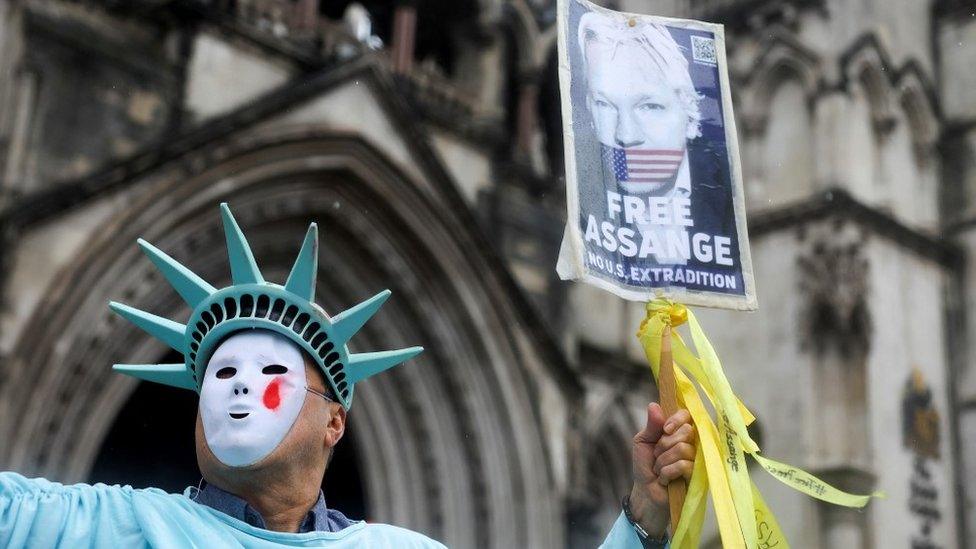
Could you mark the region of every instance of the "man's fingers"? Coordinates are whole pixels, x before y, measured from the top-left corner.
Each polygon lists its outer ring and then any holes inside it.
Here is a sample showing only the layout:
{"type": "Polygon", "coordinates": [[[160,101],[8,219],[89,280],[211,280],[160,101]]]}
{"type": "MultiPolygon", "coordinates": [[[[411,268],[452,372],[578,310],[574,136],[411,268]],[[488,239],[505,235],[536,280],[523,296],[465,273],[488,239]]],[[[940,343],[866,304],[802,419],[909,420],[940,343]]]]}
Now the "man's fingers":
{"type": "Polygon", "coordinates": [[[692,444],[685,442],[680,442],[669,450],[658,457],[655,461],[653,469],[656,475],[660,475],[663,468],[674,463],[685,460],[694,461],[696,454],[696,449],[692,444]]]}
{"type": "Polygon", "coordinates": [[[689,411],[685,409],[680,409],[669,417],[664,424],[664,433],[669,435],[675,433],[673,432],[683,424],[691,423],[691,417],[689,411]]]}
{"type": "Polygon", "coordinates": [[[658,477],[658,483],[666,487],[671,481],[682,477],[686,479],[690,478],[693,468],[693,461],[689,460],[682,460],[666,466],[661,469],[661,473],[658,477]]]}
{"type": "Polygon", "coordinates": [[[657,443],[663,432],[663,428],[665,421],[664,413],[659,404],[655,403],[650,403],[647,409],[647,423],[644,429],[637,433],[634,439],[635,443],[657,443]]]}
{"type": "Polygon", "coordinates": [[[661,436],[655,446],[654,457],[658,457],[679,443],[693,443],[695,439],[695,427],[689,423],[685,423],[678,428],[673,434],[661,436]]]}

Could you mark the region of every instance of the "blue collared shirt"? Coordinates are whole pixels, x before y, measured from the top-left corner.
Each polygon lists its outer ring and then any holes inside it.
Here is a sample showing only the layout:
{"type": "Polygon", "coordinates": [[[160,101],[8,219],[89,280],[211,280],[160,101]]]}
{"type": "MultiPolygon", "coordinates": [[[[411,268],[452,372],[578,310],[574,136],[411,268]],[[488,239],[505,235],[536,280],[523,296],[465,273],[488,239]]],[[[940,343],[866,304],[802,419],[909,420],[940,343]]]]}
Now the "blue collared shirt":
{"type": "MultiPolygon", "coordinates": [[[[243,499],[237,496],[205,482],[202,489],[190,488],[189,498],[200,504],[205,505],[257,528],[266,529],[266,524],[262,516],[243,499]]],[[[319,497],[316,502],[300,525],[297,533],[306,533],[318,531],[331,532],[338,532],[354,523],[338,511],[327,508],[324,496],[320,489],[319,497]]]]}

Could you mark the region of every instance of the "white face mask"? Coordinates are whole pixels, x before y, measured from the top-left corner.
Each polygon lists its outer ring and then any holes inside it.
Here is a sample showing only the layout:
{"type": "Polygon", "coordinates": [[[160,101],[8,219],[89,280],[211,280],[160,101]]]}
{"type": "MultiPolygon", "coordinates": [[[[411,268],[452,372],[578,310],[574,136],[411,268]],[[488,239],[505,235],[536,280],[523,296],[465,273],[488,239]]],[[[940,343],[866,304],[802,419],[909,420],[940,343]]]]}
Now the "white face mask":
{"type": "Polygon", "coordinates": [[[304,362],[300,349],[284,336],[265,330],[252,330],[231,336],[220,345],[210,359],[202,386],[199,403],[205,438],[210,449],[219,461],[226,465],[236,467],[250,465],[270,454],[285,437],[297,418],[304,403],[306,382],[304,362]]]}

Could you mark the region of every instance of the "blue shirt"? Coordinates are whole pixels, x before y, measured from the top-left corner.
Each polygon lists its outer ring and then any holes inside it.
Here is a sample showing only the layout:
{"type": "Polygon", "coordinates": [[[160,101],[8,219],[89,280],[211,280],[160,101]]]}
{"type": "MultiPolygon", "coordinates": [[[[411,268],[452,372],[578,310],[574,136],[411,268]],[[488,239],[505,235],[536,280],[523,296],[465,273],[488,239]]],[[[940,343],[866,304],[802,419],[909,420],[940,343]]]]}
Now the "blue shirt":
{"type": "Polygon", "coordinates": [[[300,547],[326,547],[330,549],[445,549],[443,545],[418,533],[388,525],[356,522],[338,532],[316,531],[304,533],[277,532],[259,528],[205,505],[200,504],[181,494],[169,494],[157,489],[136,489],[126,486],[87,485],[81,484],[67,486],[40,479],[28,479],[14,473],[0,472],[0,547],[6,549],[61,548],[88,547],[93,549],[212,547],[235,549],[282,549],[300,547]]]}
{"type": "MultiPolygon", "coordinates": [[[[204,483],[203,489],[189,488],[188,497],[195,502],[209,507],[257,528],[266,529],[266,524],[262,515],[241,498],[209,483],[204,483]]],[[[325,532],[338,532],[354,524],[339,511],[327,508],[324,495],[320,489],[318,499],[300,525],[297,533],[305,533],[318,531],[325,532]]]]}
{"type": "MultiPolygon", "coordinates": [[[[326,547],[330,549],[446,549],[443,545],[418,533],[385,524],[370,524],[358,521],[338,531],[315,530],[303,533],[274,532],[250,524],[225,512],[190,499],[189,494],[169,494],[157,489],[136,489],[126,486],[87,485],[79,484],[67,486],[42,479],[29,479],[14,473],[0,472],[0,547],[14,549],[41,547],[90,547],[98,549],[173,547],[214,547],[238,549],[279,549],[299,547],[326,547]]],[[[601,549],[644,549],[633,527],[621,513],[601,549]]],[[[319,524],[321,513],[316,512],[311,524],[319,524]]],[[[246,507],[242,505],[237,508],[246,515],[246,507]]],[[[326,509],[325,516],[336,515],[326,509]]]]}

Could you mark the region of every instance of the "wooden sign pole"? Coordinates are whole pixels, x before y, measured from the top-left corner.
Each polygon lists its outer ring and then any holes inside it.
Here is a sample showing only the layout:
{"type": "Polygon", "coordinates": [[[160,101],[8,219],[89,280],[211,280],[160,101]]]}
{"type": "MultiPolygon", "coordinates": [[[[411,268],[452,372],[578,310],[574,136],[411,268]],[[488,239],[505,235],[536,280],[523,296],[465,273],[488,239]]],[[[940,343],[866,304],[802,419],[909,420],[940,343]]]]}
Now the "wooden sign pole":
{"type": "MultiPolygon", "coordinates": [[[[661,406],[666,418],[670,417],[679,410],[672,354],[671,335],[671,325],[665,325],[662,334],[661,357],[659,368],[658,385],[661,406]]],[[[672,480],[668,485],[669,501],[672,536],[676,530],[687,491],[687,484],[684,478],[672,480]]]]}

